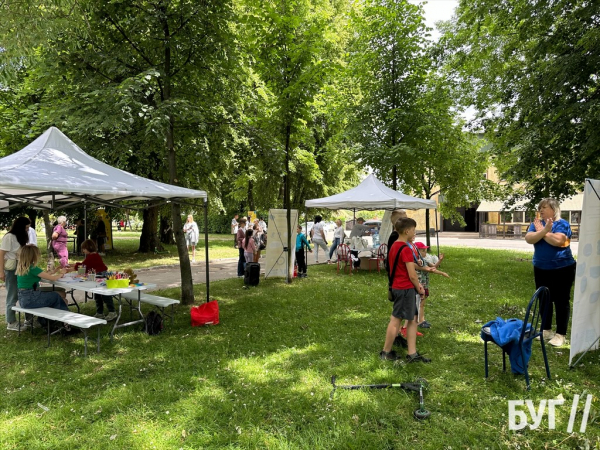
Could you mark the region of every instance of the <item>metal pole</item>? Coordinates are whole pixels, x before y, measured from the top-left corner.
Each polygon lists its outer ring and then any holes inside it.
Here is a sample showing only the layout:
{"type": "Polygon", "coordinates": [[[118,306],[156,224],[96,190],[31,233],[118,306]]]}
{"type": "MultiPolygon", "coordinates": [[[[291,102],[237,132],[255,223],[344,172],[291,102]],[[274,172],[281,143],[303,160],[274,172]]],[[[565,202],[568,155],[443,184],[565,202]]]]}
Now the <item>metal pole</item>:
{"type": "Polygon", "coordinates": [[[87,207],[85,199],[84,202],[84,235],[83,240],[86,240],[87,238],[87,207]]]}
{"type": "MultiPolygon", "coordinates": [[[[306,239],[308,242],[308,208],[305,207],[305,217],[306,239]]],[[[305,266],[308,273],[308,249],[307,247],[305,251],[304,262],[305,266]]]]}
{"type": "Polygon", "coordinates": [[[435,210],[436,229],[437,253],[438,259],[439,257],[440,252],[439,245],[439,239],[438,220],[438,213],[436,208],[435,210]]]}
{"type": "Polygon", "coordinates": [[[208,202],[206,197],[204,200],[204,216],[205,238],[205,250],[206,272],[206,302],[210,302],[209,287],[209,260],[208,237],[208,202]]]}

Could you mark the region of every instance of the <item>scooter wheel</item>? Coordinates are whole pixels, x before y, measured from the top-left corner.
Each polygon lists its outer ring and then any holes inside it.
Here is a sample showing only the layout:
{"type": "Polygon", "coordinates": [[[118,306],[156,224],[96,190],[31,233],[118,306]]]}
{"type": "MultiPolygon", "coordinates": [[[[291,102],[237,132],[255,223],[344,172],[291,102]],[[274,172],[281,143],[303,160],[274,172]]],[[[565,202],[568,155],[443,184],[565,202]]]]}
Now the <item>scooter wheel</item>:
{"type": "Polygon", "coordinates": [[[431,414],[428,410],[422,409],[419,408],[414,411],[414,417],[419,420],[423,420],[429,417],[431,414]]]}

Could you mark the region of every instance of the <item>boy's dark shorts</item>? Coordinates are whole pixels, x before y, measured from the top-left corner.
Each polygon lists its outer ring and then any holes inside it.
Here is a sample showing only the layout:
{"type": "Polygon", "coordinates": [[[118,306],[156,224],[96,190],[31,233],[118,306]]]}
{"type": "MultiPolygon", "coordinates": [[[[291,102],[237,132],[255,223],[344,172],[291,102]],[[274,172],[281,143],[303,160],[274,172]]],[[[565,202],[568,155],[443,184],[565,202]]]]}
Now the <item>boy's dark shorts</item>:
{"type": "Polygon", "coordinates": [[[418,313],[416,302],[416,295],[417,293],[415,289],[397,290],[392,288],[392,295],[394,300],[393,307],[392,316],[401,319],[413,320],[418,313]]]}

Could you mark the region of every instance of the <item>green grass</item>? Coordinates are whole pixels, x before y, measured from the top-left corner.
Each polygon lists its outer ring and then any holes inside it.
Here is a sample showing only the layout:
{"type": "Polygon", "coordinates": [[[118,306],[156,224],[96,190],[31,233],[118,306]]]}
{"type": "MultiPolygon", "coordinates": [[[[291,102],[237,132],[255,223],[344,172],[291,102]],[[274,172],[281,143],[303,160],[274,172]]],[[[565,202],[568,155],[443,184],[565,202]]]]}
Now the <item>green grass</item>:
{"type": "MultiPolygon", "coordinates": [[[[444,268],[453,278],[432,277],[431,298],[426,313],[433,326],[418,342],[419,350],[434,359],[432,364],[395,365],[378,359],[392,306],[386,299],[386,277],[382,274],[336,275],[335,266],[310,267],[309,278],[287,285],[280,279],[262,280],[257,288],[243,289],[239,279],[211,283],[211,294],[220,301],[220,324],[212,327],[190,328],[189,307],[179,306],[173,326],[167,323],[163,334],[153,337],[132,329],[119,329],[112,344],[106,336],[102,340],[100,353],[84,357],[81,337],[55,337],[47,350],[43,333],[21,335],[3,330],[0,369],[4,390],[0,404],[0,449],[258,449],[483,449],[600,448],[598,410],[600,352],[591,352],[576,370],[568,370],[569,348],[548,349],[552,380],[546,380],[540,348],[536,344],[530,365],[531,391],[526,391],[524,378],[501,370],[501,349],[491,348],[489,379],[484,378],[483,345],[478,336],[481,323],[500,315],[521,317],[534,288],[531,263],[518,260],[531,254],[477,249],[445,248],[444,268]],[[558,408],[556,430],[549,430],[546,414],[538,430],[508,431],[508,399],[553,399],[563,395],[566,404],[558,408]],[[428,420],[417,422],[412,415],[418,404],[417,395],[400,390],[338,391],[332,400],[330,377],[336,373],[339,384],[407,382],[423,376],[429,383],[424,405],[433,413],[428,420]],[[566,432],[573,395],[595,394],[586,434],[578,434],[582,411],[578,414],[573,435],[566,432]],[[46,413],[37,403],[50,408],[46,413]]],[[[170,289],[159,294],[178,298],[179,289],[170,289]]],[[[197,302],[203,298],[204,286],[195,286],[197,302]]],[[[87,303],[85,311],[93,314],[93,306],[87,303]]]]}

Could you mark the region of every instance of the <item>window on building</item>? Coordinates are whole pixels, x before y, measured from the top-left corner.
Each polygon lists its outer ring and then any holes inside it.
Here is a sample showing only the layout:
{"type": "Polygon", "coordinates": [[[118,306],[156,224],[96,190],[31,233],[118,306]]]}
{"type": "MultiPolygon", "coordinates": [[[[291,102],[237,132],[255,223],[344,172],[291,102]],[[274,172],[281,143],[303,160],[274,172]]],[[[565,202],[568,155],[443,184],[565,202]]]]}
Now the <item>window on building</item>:
{"type": "Polygon", "coordinates": [[[525,214],[525,221],[530,223],[534,221],[536,218],[536,212],[534,211],[527,211],[525,214]]]}
{"type": "Polygon", "coordinates": [[[501,216],[501,222],[504,223],[510,223],[512,222],[513,214],[512,212],[503,212],[501,216]]]}
{"type": "Polygon", "coordinates": [[[570,211],[561,211],[561,219],[563,219],[567,221],[568,223],[570,220],[570,211]]]}
{"type": "Polygon", "coordinates": [[[581,211],[571,211],[571,219],[570,223],[579,224],[581,221],[581,211]]]}
{"type": "Polygon", "coordinates": [[[522,211],[515,211],[511,214],[513,214],[513,223],[523,223],[524,221],[524,212],[522,211]]]}

